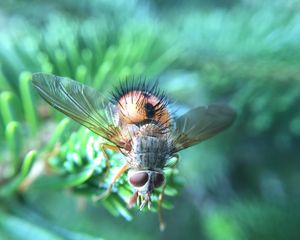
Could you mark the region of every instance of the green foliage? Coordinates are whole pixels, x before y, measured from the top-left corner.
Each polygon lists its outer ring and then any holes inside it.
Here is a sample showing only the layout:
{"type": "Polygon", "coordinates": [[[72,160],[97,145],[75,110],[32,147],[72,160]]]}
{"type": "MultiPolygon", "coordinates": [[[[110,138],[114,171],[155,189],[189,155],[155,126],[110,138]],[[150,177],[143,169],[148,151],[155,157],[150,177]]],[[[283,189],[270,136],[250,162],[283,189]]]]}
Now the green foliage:
{"type": "MultiPolygon", "coordinates": [[[[1,196],[5,198],[22,193],[26,199],[26,190],[23,194],[22,190],[30,187],[31,191],[41,191],[45,189],[60,189],[71,188],[74,193],[84,195],[86,199],[91,199],[91,196],[99,194],[107,188],[112,175],[124,160],[120,154],[109,153],[111,168],[107,168],[100,148],[101,140],[84,129],[72,133],[76,128],[72,127],[70,121],[65,119],[58,124],[53,134],[47,135],[47,139],[43,140],[49,125],[44,126],[43,119],[49,117],[59,120],[62,116],[51,109],[46,109],[40,102],[31,86],[31,72],[42,71],[70,77],[100,89],[106,89],[110,88],[121,79],[129,76],[156,75],[172,64],[177,55],[178,50],[166,50],[167,45],[166,37],[159,34],[163,27],[157,29],[147,21],[141,24],[129,23],[125,26],[119,26],[115,31],[111,31],[108,18],[100,24],[97,19],[90,18],[80,22],[69,19],[55,13],[48,22],[43,24],[43,31],[37,21],[29,28],[30,21],[24,21],[22,14],[18,16],[25,22],[17,22],[10,34],[2,33],[1,37],[6,47],[0,49],[2,72],[1,79],[1,116],[3,120],[3,125],[6,130],[4,148],[9,150],[5,162],[8,166],[2,180],[5,184],[1,189],[1,196]],[[45,165],[52,172],[51,176],[44,176],[45,165]],[[37,157],[38,162],[29,175],[31,164],[37,157]],[[26,154],[32,148],[37,150],[30,152],[26,154]],[[22,41],[16,40],[22,37],[22,41]],[[41,171],[40,165],[44,166],[41,171]]],[[[122,216],[129,221],[133,218],[126,205],[133,192],[124,177],[114,185],[112,194],[104,200],[99,202],[114,216],[122,216]]],[[[167,177],[170,185],[166,188],[166,196],[176,196],[181,183],[174,177],[176,172],[166,169],[167,177]]],[[[156,211],[159,191],[153,198],[152,211],[156,211]]],[[[165,199],[162,208],[171,208],[172,204],[165,199]]]]}
{"type": "MultiPolygon", "coordinates": [[[[151,1],[146,6],[144,2],[130,1],[90,1],[86,2],[63,0],[58,3],[32,0],[30,5],[24,1],[1,1],[0,60],[0,192],[0,217],[1,235],[8,239],[37,236],[41,239],[90,239],[99,235],[110,239],[117,238],[115,228],[124,230],[124,239],[181,239],[185,238],[222,239],[298,239],[300,218],[299,213],[299,152],[300,116],[299,107],[300,97],[299,12],[299,4],[295,1],[221,1],[189,1],[172,6],[166,1],[151,1]],[[129,210],[126,205],[132,193],[125,175],[114,185],[112,193],[104,200],[95,203],[91,201],[92,196],[102,194],[108,186],[114,172],[122,165],[123,157],[118,153],[107,150],[111,165],[108,169],[99,146],[104,140],[62,116],[43,102],[32,89],[30,75],[34,72],[46,72],[69,77],[94,87],[105,93],[127,77],[145,77],[151,80],[159,77],[162,88],[168,90],[175,101],[191,106],[218,101],[227,102],[237,110],[238,118],[233,128],[216,139],[182,153],[180,171],[171,167],[165,169],[167,177],[166,197],[163,202],[163,207],[169,209],[175,206],[167,215],[167,229],[163,235],[159,235],[153,226],[156,221],[147,210],[137,216],[137,209],[129,210]],[[74,217],[76,203],[86,205],[85,210],[74,217]],[[111,218],[103,208],[114,216],[120,216],[133,222],[129,224],[120,219],[111,218]],[[186,182],[183,192],[179,194],[182,183],[180,176],[184,176],[186,182]],[[50,227],[54,222],[61,227],[50,227]]],[[[152,211],[156,211],[159,191],[155,193],[152,211]]]]}

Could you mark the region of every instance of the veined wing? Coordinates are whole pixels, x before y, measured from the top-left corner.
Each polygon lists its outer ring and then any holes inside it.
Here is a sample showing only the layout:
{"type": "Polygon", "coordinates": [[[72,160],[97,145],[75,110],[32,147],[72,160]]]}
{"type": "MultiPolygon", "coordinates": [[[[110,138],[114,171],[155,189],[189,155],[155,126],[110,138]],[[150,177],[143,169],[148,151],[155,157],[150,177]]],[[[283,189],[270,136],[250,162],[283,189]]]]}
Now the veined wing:
{"type": "Polygon", "coordinates": [[[174,152],[176,152],[191,146],[207,139],[215,135],[230,126],[233,122],[236,116],[236,114],[232,109],[227,106],[223,105],[210,105],[206,107],[198,107],[191,110],[175,120],[176,124],[175,135],[174,140],[175,148],[174,152]]]}
{"type": "Polygon", "coordinates": [[[97,134],[122,148],[121,132],[114,119],[114,112],[113,105],[103,99],[100,93],[95,90],[76,81],[69,79],[49,74],[39,73],[35,73],[32,78],[33,79],[32,83],[44,100],[57,109],[97,134]]]}

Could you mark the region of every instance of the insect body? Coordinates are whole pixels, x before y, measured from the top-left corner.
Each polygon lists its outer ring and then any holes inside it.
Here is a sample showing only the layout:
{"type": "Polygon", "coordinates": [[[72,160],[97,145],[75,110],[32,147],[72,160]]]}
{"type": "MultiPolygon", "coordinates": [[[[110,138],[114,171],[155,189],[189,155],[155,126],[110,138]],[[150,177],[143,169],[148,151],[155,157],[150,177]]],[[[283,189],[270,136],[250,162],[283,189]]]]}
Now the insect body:
{"type": "Polygon", "coordinates": [[[153,189],[161,186],[164,182],[164,176],[162,170],[165,166],[166,162],[171,156],[173,146],[170,137],[169,133],[165,133],[157,126],[153,123],[149,123],[151,124],[146,124],[140,127],[137,134],[132,140],[132,148],[128,155],[127,161],[132,169],[129,173],[128,177],[129,183],[135,187],[138,193],[144,196],[144,200],[141,207],[142,209],[146,202],[151,203],[151,193],[153,189]]]}
{"type": "Polygon", "coordinates": [[[177,156],[177,152],[209,138],[231,125],[235,117],[234,111],[229,107],[222,105],[212,105],[205,107],[197,107],[178,117],[174,117],[169,107],[170,103],[164,94],[158,90],[157,84],[150,86],[142,82],[136,84],[121,86],[119,90],[112,94],[113,98],[109,100],[99,92],[78,82],[69,79],[48,74],[38,73],[33,75],[33,84],[43,98],[52,106],[112,143],[113,145],[104,145],[101,149],[108,148],[121,152],[125,157],[126,161],[114,177],[112,182],[108,189],[107,193],[111,190],[112,184],[128,169],[128,181],[135,191],[128,205],[133,205],[139,195],[142,199],[140,208],[151,204],[151,194],[155,188],[162,186],[165,182],[163,169],[169,159],[177,156]]]}

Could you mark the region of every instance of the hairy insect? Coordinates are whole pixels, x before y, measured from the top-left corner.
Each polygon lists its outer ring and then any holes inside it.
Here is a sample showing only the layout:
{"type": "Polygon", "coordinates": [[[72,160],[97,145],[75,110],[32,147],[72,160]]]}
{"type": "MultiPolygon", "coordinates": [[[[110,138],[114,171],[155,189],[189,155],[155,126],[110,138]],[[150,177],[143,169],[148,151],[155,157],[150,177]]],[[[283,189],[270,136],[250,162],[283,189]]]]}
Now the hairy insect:
{"type": "MultiPolygon", "coordinates": [[[[41,96],[52,106],[107,140],[112,144],[101,145],[102,151],[106,148],[121,152],[124,156],[126,161],[116,174],[106,192],[94,199],[100,199],[109,194],[115,181],[128,169],[128,182],[134,189],[134,193],[129,202],[130,208],[136,201],[141,209],[147,204],[151,207],[151,194],[153,190],[166,184],[163,169],[170,158],[174,157],[178,158],[177,152],[212,137],[232,124],[236,115],[232,109],[224,105],[213,105],[197,107],[176,118],[170,109],[170,102],[164,93],[158,90],[157,83],[149,85],[142,81],[130,84],[128,81],[108,97],[94,89],[73,80],[44,73],[35,73],[33,77],[33,85],[41,96]]],[[[160,208],[163,191],[158,204],[160,208]]],[[[163,225],[160,212],[161,228],[163,225]]],[[[110,163],[105,153],[107,163],[110,163]]]]}

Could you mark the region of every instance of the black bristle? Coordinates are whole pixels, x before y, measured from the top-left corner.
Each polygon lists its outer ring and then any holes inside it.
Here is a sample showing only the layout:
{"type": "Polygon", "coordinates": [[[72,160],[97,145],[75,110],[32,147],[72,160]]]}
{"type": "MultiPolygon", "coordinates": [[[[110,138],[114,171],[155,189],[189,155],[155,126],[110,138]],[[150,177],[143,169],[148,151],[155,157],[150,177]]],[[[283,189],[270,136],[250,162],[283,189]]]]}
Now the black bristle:
{"type": "Polygon", "coordinates": [[[124,82],[122,83],[112,91],[111,96],[112,96],[111,100],[115,103],[119,102],[120,98],[127,94],[128,93],[134,91],[140,91],[146,94],[156,96],[160,101],[157,105],[161,108],[165,107],[169,102],[164,92],[158,89],[158,80],[157,80],[152,84],[148,82],[147,82],[146,78],[142,79],[141,77],[138,79],[130,79],[130,80],[126,78],[124,82]]]}

